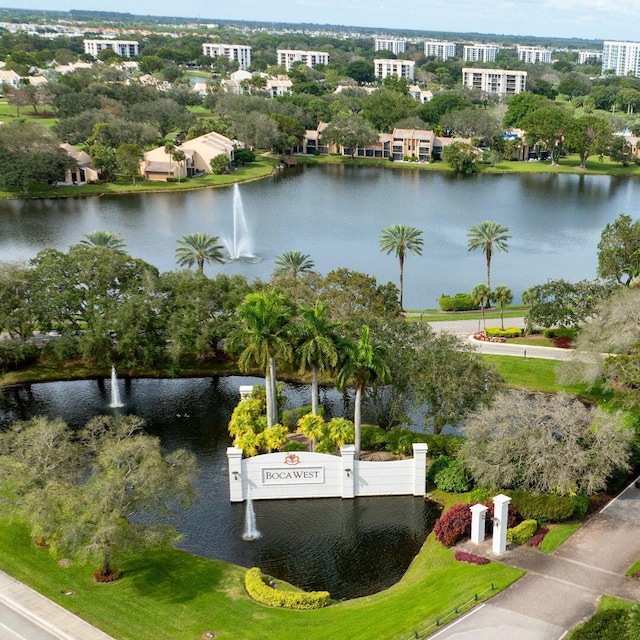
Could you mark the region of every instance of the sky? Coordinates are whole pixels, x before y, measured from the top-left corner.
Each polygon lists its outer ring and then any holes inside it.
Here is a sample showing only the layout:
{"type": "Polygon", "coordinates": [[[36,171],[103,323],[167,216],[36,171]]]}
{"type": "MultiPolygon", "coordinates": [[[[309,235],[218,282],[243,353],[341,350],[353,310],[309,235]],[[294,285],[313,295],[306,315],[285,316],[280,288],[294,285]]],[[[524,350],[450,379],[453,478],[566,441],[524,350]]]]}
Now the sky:
{"type": "Polygon", "coordinates": [[[59,10],[81,9],[90,10],[106,10],[143,15],[158,15],[190,17],[213,22],[217,19],[329,24],[396,29],[411,29],[437,31],[470,32],[596,39],[629,40],[640,40],[640,0],[242,0],[236,3],[225,0],[193,0],[183,3],[172,0],[85,0],[75,2],[68,0],[4,0],[3,5],[15,8],[59,10]]]}

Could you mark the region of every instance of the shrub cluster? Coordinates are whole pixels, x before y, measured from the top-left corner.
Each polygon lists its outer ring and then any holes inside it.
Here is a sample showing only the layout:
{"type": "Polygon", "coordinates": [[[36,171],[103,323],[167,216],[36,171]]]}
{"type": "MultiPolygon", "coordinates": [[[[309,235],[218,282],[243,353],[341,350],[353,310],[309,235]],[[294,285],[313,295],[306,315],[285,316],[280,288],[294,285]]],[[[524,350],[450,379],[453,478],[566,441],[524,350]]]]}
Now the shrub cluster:
{"type": "Polygon", "coordinates": [[[565,336],[561,336],[559,337],[553,338],[552,343],[554,347],[559,348],[568,349],[572,348],[573,344],[569,338],[565,336]]]}
{"type": "Polygon", "coordinates": [[[502,343],[506,342],[506,338],[502,337],[496,337],[498,336],[493,337],[489,336],[482,332],[478,332],[473,335],[474,340],[491,342],[502,343]]]}
{"type": "Polygon", "coordinates": [[[525,544],[532,547],[539,548],[546,535],[549,531],[549,527],[540,527],[537,531],[525,544]]]}
{"type": "Polygon", "coordinates": [[[18,340],[2,340],[0,343],[0,372],[5,373],[8,371],[33,363],[38,358],[39,350],[36,345],[18,340]]]}
{"type": "Polygon", "coordinates": [[[441,310],[446,312],[457,311],[461,311],[478,310],[478,304],[473,302],[470,295],[466,293],[458,293],[454,296],[442,295],[438,300],[439,305],[441,310]]]}
{"type": "Polygon", "coordinates": [[[627,612],[622,609],[609,609],[607,610],[599,611],[591,618],[573,631],[571,635],[572,640],[621,640],[622,638],[629,637],[626,633],[627,627],[627,612]]]}
{"type": "Polygon", "coordinates": [[[495,327],[488,327],[485,331],[485,335],[489,337],[515,338],[522,336],[523,330],[517,327],[509,327],[502,329],[495,327]]]}
{"type": "Polygon", "coordinates": [[[245,575],[245,588],[249,596],[254,600],[262,604],[275,607],[301,610],[318,609],[326,606],[329,602],[330,595],[328,591],[308,592],[299,592],[278,590],[272,587],[266,582],[267,578],[263,576],[259,568],[254,567],[248,570],[245,575]]]}
{"type": "Polygon", "coordinates": [[[427,480],[433,483],[441,490],[456,493],[462,493],[470,490],[473,486],[472,479],[463,465],[459,460],[444,455],[440,455],[430,463],[427,473],[427,480]]]}
{"type": "Polygon", "coordinates": [[[446,546],[451,547],[464,537],[470,535],[472,515],[468,505],[460,504],[453,506],[440,517],[436,522],[434,528],[434,532],[436,539],[446,546]]]}
{"type": "Polygon", "coordinates": [[[485,565],[490,563],[489,559],[484,557],[478,556],[474,554],[461,551],[456,551],[454,556],[455,560],[460,561],[478,565],[485,565]]]}
{"type": "Polygon", "coordinates": [[[515,527],[507,530],[507,540],[518,545],[522,545],[529,541],[536,532],[538,528],[538,524],[536,520],[528,519],[525,520],[515,527]]]}
{"type": "MultiPolygon", "coordinates": [[[[297,408],[284,410],[282,413],[282,424],[287,427],[291,431],[295,431],[298,425],[298,421],[304,416],[312,412],[312,408],[311,405],[303,405],[297,408]]],[[[318,413],[320,416],[324,416],[324,408],[321,404],[318,408],[318,413]]]]}
{"type": "Polygon", "coordinates": [[[577,333],[577,328],[562,328],[548,328],[543,330],[543,335],[549,339],[560,338],[567,338],[571,341],[574,341],[577,333]]]}

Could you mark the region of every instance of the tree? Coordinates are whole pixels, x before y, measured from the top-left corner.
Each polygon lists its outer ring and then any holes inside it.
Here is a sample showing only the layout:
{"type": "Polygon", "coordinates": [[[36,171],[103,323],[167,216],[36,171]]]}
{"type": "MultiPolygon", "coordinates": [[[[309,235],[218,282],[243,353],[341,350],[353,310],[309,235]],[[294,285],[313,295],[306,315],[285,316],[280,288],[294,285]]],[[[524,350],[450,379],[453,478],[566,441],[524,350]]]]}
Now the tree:
{"type": "Polygon", "coordinates": [[[359,460],[360,454],[361,432],[361,412],[363,396],[368,385],[378,381],[385,384],[391,380],[388,367],[383,359],[386,352],[384,345],[372,341],[369,327],[364,324],[357,343],[345,343],[345,358],[336,380],[338,388],[344,390],[350,382],[354,385],[356,392],[354,410],[355,448],[355,458],[359,460]]]}
{"type": "Polygon", "coordinates": [[[468,251],[474,251],[479,250],[485,253],[487,274],[487,287],[491,289],[490,280],[490,274],[491,262],[494,252],[498,251],[503,252],[508,252],[508,240],[512,237],[508,234],[509,228],[494,221],[486,221],[477,223],[470,228],[467,237],[468,251]]]}
{"type": "Polygon", "coordinates": [[[538,95],[525,91],[510,97],[507,104],[507,111],[503,119],[503,127],[522,127],[525,119],[528,115],[538,109],[546,100],[544,96],[538,95]]]}
{"type": "Polygon", "coordinates": [[[490,304],[491,296],[491,290],[487,285],[480,283],[473,287],[470,295],[473,302],[480,306],[483,328],[486,332],[485,308],[490,304]]]}
{"type": "Polygon", "coordinates": [[[345,74],[360,84],[375,81],[375,69],[372,61],[364,60],[354,60],[347,65],[345,74]]]}
{"type": "Polygon", "coordinates": [[[379,240],[381,250],[389,254],[394,253],[399,262],[400,274],[400,309],[404,311],[403,304],[404,278],[404,264],[407,253],[421,256],[424,242],[422,235],[422,231],[410,226],[401,224],[394,224],[382,230],[379,240]]]}
{"type": "Polygon", "coordinates": [[[559,94],[564,95],[570,100],[575,97],[585,95],[588,90],[586,83],[577,77],[572,76],[568,76],[559,82],[557,89],[559,94]]]}
{"type": "Polygon", "coordinates": [[[249,293],[236,311],[243,325],[228,338],[228,350],[240,352],[238,364],[242,371],[248,371],[252,365],[260,368],[265,374],[265,380],[267,415],[267,423],[268,429],[277,423],[276,382],[276,357],[280,356],[287,360],[291,359],[292,349],[289,337],[289,322],[295,312],[289,300],[280,294],[273,292],[249,293]]]}
{"type": "Polygon", "coordinates": [[[219,154],[212,158],[211,157],[210,164],[211,172],[215,175],[219,175],[228,171],[230,165],[230,161],[228,155],[224,154],[219,154]]]}
{"type": "Polygon", "coordinates": [[[296,281],[300,275],[311,272],[315,265],[308,254],[304,254],[299,251],[286,251],[280,256],[276,257],[275,262],[277,267],[274,271],[274,276],[290,278],[296,281]]]}
{"type": "Polygon", "coordinates": [[[345,149],[349,149],[350,157],[353,158],[358,148],[363,148],[374,143],[378,140],[378,135],[375,130],[363,116],[356,114],[338,114],[330,124],[326,127],[322,133],[322,141],[326,144],[334,144],[345,149]]]}
{"type": "Polygon", "coordinates": [[[614,281],[619,284],[630,286],[636,279],[640,278],[640,219],[633,221],[628,214],[622,214],[612,223],[608,223],[602,232],[600,241],[598,245],[598,276],[607,280],[614,281]]]}
{"type": "Polygon", "coordinates": [[[573,119],[567,129],[565,137],[565,144],[572,151],[579,154],[580,158],[580,168],[585,169],[587,160],[589,156],[595,153],[605,153],[611,142],[612,130],[611,125],[605,120],[593,115],[585,115],[573,119]]]}
{"type": "Polygon", "coordinates": [[[388,132],[392,130],[396,122],[402,119],[410,116],[416,114],[419,109],[419,104],[409,96],[393,91],[382,89],[375,92],[364,102],[361,114],[366,119],[379,131],[388,132]]]}
{"type": "Polygon", "coordinates": [[[127,143],[123,143],[116,149],[116,163],[119,170],[126,175],[132,178],[132,184],[136,185],[136,179],[140,174],[140,163],[143,158],[143,154],[142,150],[137,144],[127,143]]]}
{"type": "Polygon", "coordinates": [[[326,427],[325,422],[323,417],[313,413],[302,416],[298,421],[298,427],[297,432],[306,436],[311,440],[312,451],[315,451],[316,441],[323,437],[326,427]]]}
{"type": "Polygon", "coordinates": [[[479,172],[478,159],[478,153],[469,144],[462,142],[454,142],[444,147],[442,154],[442,159],[450,165],[455,172],[464,175],[470,175],[479,172]]]}
{"type": "Polygon", "coordinates": [[[501,329],[504,330],[504,310],[505,306],[510,304],[513,300],[513,295],[510,289],[505,285],[500,285],[495,288],[491,294],[491,299],[499,305],[500,311],[501,329]]]}
{"type": "Polygon", "coordinates": [[[631,430],[623,427],[622,414],[587,406],[577,399],[562,395],[551,395],[519,391],[499,395],[491,406],[480,410],[468,417],[465,427],[465,438],[459,456],[480,486],[502,489],[522,489],[547,493],[573,494],[580,491],[589,495],[605,487],[608,478],[615,469],[629,469],[629,446],[632,435],[631,430]]]}
{"type": "Polygon", "coordinates": [[[161,138],[166,138],[171,131],[180,130],[187,130],[194,118],[187,110],[186,108],[170,98],[165,98],[161,97],[151,101],[139,102],[132,106],[130,112],[131,117],[134,121],[150,123],[158,129],[161,138]]]}
{"type": "Polygon", "coordinates": [[[336,334],[335,327],[329,320],[327,314],[327,304],[316,300],[314,307],[301,306],[300,311],[300,322],[294,329],[297,346],[296,352],[300,365],[300,373],[311,369],[312,377],[311,389],[312,393],[312,415],[318,415],[318,372],[335,368],[338,361],[338,338],[336,334]]]}
{"type": "Polygon", "coordinates": [[[83,239],[79,242],[82,245],[94,248],[98,247],[107,248],[120,253],[126,253],[124,251],[126,244],[122,238],[120,233],[116,232],[102,231],[95,231],[87,234],[83,234],[83,239]]]}
{"type": "Polygon", "coordinates": [[[174,161],[178,163],[179,167],[178,172],[178,181],[180,184],[181,178],[181,163],[185,160],[186,156],[185,151],[175,148],[171,153],[171,157],[174,161]]]}
{"type": "Polygon", "coordinates": [[[220,264],[225,264],[223,246],[218,244],[218,237],[204,233],[196,232],[185,236],[177,242],[176,259],[179,266],[189,268],[196,264],[199,272],[203,273],[205,263],[208,265],[213,263],[220,264]]]}
{"type": "Polygon", "coordinates": [[[110,417],[100,416],[90,421],[78,434],[59,419],[36,418],[24,423],[17,423],[0,438],[0,484],[31,529],[32,536],[49,545],[52,551],[101,562],[101,568],[93,575],[99,580],[116,580],[119,576],[113,565],[114,555],[167,544],[178,539],[174,528],[158,522],[177,506],[188,506],[194,494],[192,484],[196,472],[195,457],[182,449],[165,456],[162,452],[159,439],[141,432],[143,421],[133,416],[110,417]]]}
{"type": "Polygon", "coordinates": [[[634,159],[634,156],[630,142],[623,136],[618,135],[614,135],[611,141],[611,143],[608,149],[608,155],[612,161],[619,162],[625,167],[629,166],[630,162],[634,159]]]}
{"type": "Polygon", "coordinates": [[[534,144],[537,142],[543,142],[548,151],[552,162],[552,166],[556,166],[561,149],[562,141],[571,121],[571,117],[564,109],[553,106],[543,107],[531,112],[523,119],[522,125],[526,132],[526,139],[529,144],[534,144]]]}
{"type": "Polygon", "coordinates": [[[501,134],[502,129],[499,120],[493,115],[486,110],[473,107],[469,107],[464,109],[452,111],[443,115],[440,120],[440,125],[446,130],[467,138],[477,137],[483,140],[491,141],[497,136],[501,134]]]}

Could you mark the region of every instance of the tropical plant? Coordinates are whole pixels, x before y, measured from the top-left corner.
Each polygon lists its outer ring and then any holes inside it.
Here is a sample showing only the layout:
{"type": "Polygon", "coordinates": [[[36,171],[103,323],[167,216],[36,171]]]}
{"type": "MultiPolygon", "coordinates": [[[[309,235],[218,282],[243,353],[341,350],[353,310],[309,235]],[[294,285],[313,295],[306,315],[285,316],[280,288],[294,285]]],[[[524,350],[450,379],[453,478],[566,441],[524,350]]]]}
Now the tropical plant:
{"type": "Polygon", "coordinates": [[[247,371],[253,366],[257,366],[265,372],[265,385],[268,429],[277,423],[276,368],[276,356],[281,356],[286,360],[291,359],[292,349],[288,333],[290,320],[294,312],[293,306],[287,297],[275,292],[249,293],[236,311],[243,325],[228,337],[227,348],[232,351],[240,349],[238,364],[242,371],[247,371]]]}
{"type": "Polygon", "coordinates": [[[323,417],[312,414],[307,414],[298,420],[298,432],[308,437],[311,441],[312,451],[315,451],[316,442],[324,436],[326,428],[326,424],[323,417]]]}
{"type": "Polygon", "coordinates": [[[312,415],[318,415],[318,386],[318,372],[336,367],[338,360],[338,340],[334,326],[329,320],[327,314],[327,302],[316,301],[315,307],[300,307],[300,322],[295,328],[297,343],[296,353],[300,363],[300,373],[311,368],[312,378],[311,390],[312,394],[312,415]]]}
{"type": "Polygon", "coordinates": [[[492,255],[495,251],[508,252],[508,240],[512,237],[508,234],[509,228],[496,222],[487,220],[476,224],[471,227],[467,235],[468,245],[468,251],[480,250],[485,254],[487,270],[487,286],[490,290],[490,272],[492,255]]]}
{"type": "Polygon", "coordinates": [[[480,283],[473,288],[470,295],[475,304],[479,305],[481,309],[482,326],[486,332],[485,308],[489,303],[491,295],[491,291],[487,285],[480,283]]]}
{"type": "Polygon", "coordinates": [[[399,260],[400,276],[400,307],[403,311],[404,262],[408,252],[416,255],[422,255],[422,250],[424,242],[422,235],[422,231],[410,226],[401,224],[394,224],[382,230],[379,240],[380,244],[380,250],[389,254],[394,253],[399,260]]]}
{"type": "Polygon", "coordinates": [[[125,253],[124,249],[126,245],[125,241],[121,237],[120,233],[99,230],[87,234],[83,234],[83,238],[80,242],[80,244],[94,248],[102,247],[116,251],[119,253],[125,253]]]}
{"type": "Polygon", "coordinates": [[[291,277],[294,281],[297,280],[300,274],[311,272],[315,265],[308,254],[304,254],[299,251],[294,250],[285,252],[280,256],[276,257],[275,262],[277,267],[274,271],[274,276],[291,277]]]}
{"type": "Polygon", "coordinates": [[[346,444],[353,442],[355,438],[354,423],[347,419],[338,417],[339,418],[333,418],[327,425],[330,438],[337,448],[339,448],[346,444]]]}
{"type": "Polygon", "coordinates": [[[196,264],[199,272],[203,274],[204,264],[214,263],[221,264],[225,263],[224,255],[222,251],[223,246],[218,244],[218,237],[210,235],[206,233],[196,232],[185,236],[177,242],[176,259],[179,266],[189,268],[196,264]]]}
{"type": "Polygon", "coordinates": [[[504,308],[513,301],[513,295],[510,289],[505,285],[498,285],[491,293],[491,300],[498,304],[500,309],[500,313],[501,329],[504,330],[504,308]]]}
{"type": "Polygon", "coordinates": [[[270,454],[275,449],[280,449],[287,443],[289,430],[284,426],[280,424],[274,424],[273,426],[262,431],[259,435],[259,442],[262,449],[267,449],[270,454]]]}
{"type": "Polygon", "coordinates": [[[169,175],[172,176],[172,168],[171,161],[173,157],[173,154],[176,149],[175,143],[171,141],[166,141],[164,148],[165,154],[169,155],[169,175]]]}
{"type": "Polygon", "coordinates": [[[181,163],[185,160],[186,154],[180,149],[174,149],[171,153],[171,158],[179,164],[177,175],[178,175],[178,182],[182,181],[181,180],[181,172],[180,167],[181,163]]]}
{"type": "Polygon", "coordinates": [[[367,385],[378,381],[386,385],[390,380],[390,374],[389,369],[383,358],[387,351],[384,345],[372,341],[369,327],[364,325],[357,343],[345,343],[345,352],[346,356],[337,377],[337,385],[339,389],[344,390],[350,381],[354,384],[356,392],[354,410],[355,448],[355,457],[359,460],[361,437],[361,413],[362,401],[367,385]]]}

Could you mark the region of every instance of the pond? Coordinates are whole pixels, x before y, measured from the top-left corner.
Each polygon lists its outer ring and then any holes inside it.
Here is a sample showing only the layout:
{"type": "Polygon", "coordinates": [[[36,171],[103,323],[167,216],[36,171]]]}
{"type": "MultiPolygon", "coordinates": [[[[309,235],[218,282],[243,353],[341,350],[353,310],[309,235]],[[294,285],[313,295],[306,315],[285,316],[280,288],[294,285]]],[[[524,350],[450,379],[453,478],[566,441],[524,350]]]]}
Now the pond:
{"type": "MultiPolygon", "coordinates": [[[[239,399],[238,385],[260,383],[259,379],[243,377],[216,377],[185,379],[136,379],[119,381],[123,412],[133,413],[145,419],[147,432],[158,436],[167,449],[185,448],[196,455],[199,471],[196,502],[192,509],[178,515],[174,524],[185,537],[178,546],[197,555],[220,559],[248,567],[259,566],[264,572],[308,590],[328,590],[335,599],[359,597],[387,588],[399,580],[431,531],[439,512],[436,505],[421,498],[407,497],[259,501],[254,503],[257,526],[263,537],[254,541],[243,541],[245,505],[229,503],[226,449],[231,443],[227,431],[228,420],[239,399]]],[[[94,415],[110,412],[110,383],[107,379],[39,384],[3,390],[0,417],[0,428],[35,415],[62,416],[72,427],[81,427],[94,415]]],[[[297,406],[308,402],[309,390],[305,385],[285,385],[288,406],[297,406]]],[[[324,390],[323,399],[328,415],[342,413],[342,395],[324,390]]]]}
{"type": "MultiPolygon", "coordinates": [[[[489,218],[510,228],[509,253],[497,253],[492,260],[492,285],[505,284],[511,288],[517,301],[525,288],[560,277],[572,281],[596,277],[597,247],[603,227],[624,212],[637,219],[640,211],[640,182],[633,177],[549,174],[484,174],[466,178],[439,172],[330,165],[304,166],[280,172],[269,179],[244,184],[239,187],[250,239],[259,261],[233,263],[205,268],[211,276],[220,271],[268,279],[273,271],[275,257],[290,249],[309,254],[322,274],[340,266],[372,274],[381,282],[398,281],[398,260],[379,251],[378,238],[382,228],[398,222],[424,230],[425,244],[422,257],[408,255],[405,270],[405,308],[435,308],[439,295],[467,291],[486,278],[484,255],[467,251],[467,231],[474,224],[489,218]]],[[[157,266],[161,271],[174,270],[176,242],[186,233],[203,232],[228,238],[232,237],[233,187],[218,189],[166,194],[145,194],[50,200],[24,200],[0,201],[0,249],[4,260],[27,260],[47,246],[65,250],[85,234],[99,229],[122,233],[130,253],[157,266]]]]}

